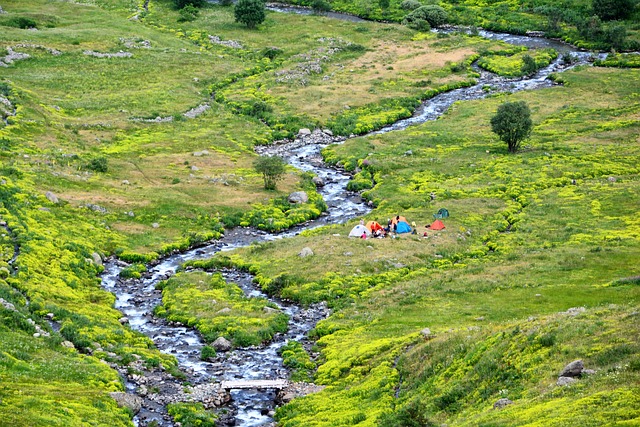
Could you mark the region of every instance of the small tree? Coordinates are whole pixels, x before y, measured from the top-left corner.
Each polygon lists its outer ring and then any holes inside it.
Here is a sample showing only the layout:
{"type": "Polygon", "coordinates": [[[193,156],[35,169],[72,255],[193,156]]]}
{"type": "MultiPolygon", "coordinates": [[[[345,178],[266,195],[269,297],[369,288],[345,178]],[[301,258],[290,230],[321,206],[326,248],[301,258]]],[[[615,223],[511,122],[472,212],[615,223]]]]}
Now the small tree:
{"type": "Polygon", "coordinates": [[[431,27],[438,27],[444,24],[448,21],[448,14],[442,7],[435,5],[429,5],[425,6],[422,6],[412,11],[405,16],[402,22],[403,25],[406,25],[413,29],[420,31],[427,31],[431,29],[431,27]]]}
{"type": "Polygon", "coordinates": [[[496,115],[491,118],[492,131],[497,134],[502,141],[507,143],[509,152],[514,153],[519,149],[521,141],[529,137],[533,126],[530,114],[530,109],[524,101],[506,102],[499,106],[496,115]]]}
{"type": "Polygon", "coordinates": [[[537,63],[536,62],[534,58],[527,54],[525,54],[522,58],[522,64],[521,69],[522,73],[526,76],[529,76],[535,73],[538,69],[537,63]]]}
{"type": "Polygon", "coordinates": [[[266,16],[265,11],[265,6],[262,0],[238,0],[234,9],[235,20],[246,25],[250,28],[254,28],[265,20],[266,16]]]}
{"type": "Polygon", "coordinates": [[[275,156],[271,157],[265,156],[260,156],[254,163],[254,167],[257,172],[262,174],[264,182],[264,188],[268,190],[275,190],[277,182],[282,179],[285,172],[285,168],[286,164],[282,158],[275,156]]]}
{"type": "Polygon", "coordinates": [[[386,10],[389,8],[390,4],[390,0],[378,0],[379,5],[381,9],[386,10]]]}

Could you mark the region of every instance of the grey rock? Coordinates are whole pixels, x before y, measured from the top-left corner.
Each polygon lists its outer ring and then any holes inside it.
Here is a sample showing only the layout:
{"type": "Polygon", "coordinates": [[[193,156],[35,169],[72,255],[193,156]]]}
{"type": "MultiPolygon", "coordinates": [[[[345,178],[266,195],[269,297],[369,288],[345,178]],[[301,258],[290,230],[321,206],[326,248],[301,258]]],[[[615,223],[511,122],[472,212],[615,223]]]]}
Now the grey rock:
{"type": "Polygon", "coordinates": [[[103,265],[103,261],[101,255],[96,252],[94,252],[91,254],[93,262],[96,265],[101,266],[103,265]]]}
{"type": "Polygon", "coordinates": [[[306,192],[302,191],[298,191],[298,192],[291,193],[288,198],[289,203],[299,204],[302,203],[306,203],[308,200],[308,196],[306,192]]]}
{"type": "Polygon", "coordinates": [[[213,343],[212,345],[216,351],[224,352],[228,351],[232,349],[232,344],[230,341],[223,337],[218,337],[213,343]]]}
{"type": "Polygon", "coordinates": [[[506,398],[502,398],[500,399],[494,403],[493,408],[495,409],[499,409],[503,408],[508,405],[513,404],[513,403],[510,399],[506,398]]]}
{"type": "Polygon", "coordinates": [[[615,183],[617,180],[618,179],[612,176],[610,176],[609,178],[608,176],[608,181],[612,183],[615,183]]]}
{"type": "Polygon", "coordinates": [[[135,395],[122,392],[111,392],[110,395],[116,402],[119,406],[125,408],[129,408],[136,415],[142,408],[143,400],[141,397],[135,395]]]}
{"type": "Polygon", "coordinates": [[[53,193],[49,191],[48,190],[45,194],[45,197],[51,202],[55,204],[59,203],[59,200],[57,196],[53,193]]]}
{"type": "Polygon", "coordinates": [[[584,307],[571,307],[573,308],[569,308],[566,312],[561,312],[561,314],[565,314],[567,315],[574,316],[574,317],[586,311],[586,308],[584,307]]]}
{"type": "Polygon", "coordinates": [[[201,150],[203,151],[198,151],[193,153],[193,156],[197,157],[201,157],[204,156],[209,155],[209,152],[206,150],[201,150]]]}
{"type": "Polygon", "coordinates": [[[595,370],[591,369],[583,369],[581,373],[581,377],[583,375],[593,375],[597,372],[595,370]]]}
{"type": "Polygon", "coordinates": [[[159,224],[155,222],[152,224],[153,229],[154,228],[155,229],[159,228],[159,224]]]}
{"type": "Polygon", "coordinates": [[[73,343],[65,340],[60,344],[64,347],[74,349],[75,347],[73,343]]]}
{"type": "Polygon", "coordinates": [[[420,331],[420,333],[423,337],[425,339],[429,339],[433,338],[432,332],[431,332],[430,328],[424,328],[424,329],[420,331]]]}
{"type": "Polygon", "coordinates": [[[226,307],[222,309],[217,312],[216,314],[226,314],[231,312],[231,309],[227,307],[226,307]]]}
{"type": "Polygon", "coordinates": [[[312,133],[310,129],[306,128],[301,128],[298,133],[298,137],[309,135],[312,133]]]}
{"type": "Polygon", "coordinates": [[[564,368],[559,375],[559,377],[576,377],[580,376],[584,368],[583,360],[575,360],[564,367],[564,368]]]}
{"type": "Polygon", "coordinates": [[[320,177],[318,176],[314,176],[312,180],[312,181],[316,187],[323,187],[325,184],[324,180],[320,177]]]}
{"type": "Polygon", "coordinates": [[[280,311],[276,309],[269,307],[265,307],[264,306],[263,311],[268,314],[272,314],[279,313],[280,311]]]}
{"type": "Polygon", "coordinates": [[[126,317],[121,317],[119,320],[119,321],[121,324],[125,324],[129,323],[129,319],[126,317]]]}
{"type": "Polygon", "coordinates": [[[130,185],[130,182],[129,181],[125,179],[126,180],[124,180],[120,183],[123,185],[130,185]]]}
{"type": "Polygon", "coordinates": [[[202,104],[190,110],[183,114],[183,116],[188,118],[193,119],[201,115],[205,112],[211,108],[209,104],[202,104]]]}
{"type": "Polygon", "coordinates": [[[576,379],[572,377],[559,377],[556,383],[557,386],[566,386],[571,384],[576,381],[576,379]]]}
{"type": "Polygon", "coordinates": [[[315,255],[312,249],[308,247],[304,247],[298,254],[298,256],[302,258],[315,255]]]}

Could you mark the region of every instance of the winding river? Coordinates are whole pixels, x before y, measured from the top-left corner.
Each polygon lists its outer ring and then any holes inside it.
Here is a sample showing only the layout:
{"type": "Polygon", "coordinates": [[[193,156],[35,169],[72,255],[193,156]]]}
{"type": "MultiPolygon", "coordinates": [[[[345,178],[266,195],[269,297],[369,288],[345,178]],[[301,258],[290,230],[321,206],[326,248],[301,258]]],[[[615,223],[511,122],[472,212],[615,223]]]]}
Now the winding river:
{"type": "MultiPolygon", "coordinates": [[[[220,356],[213,362],[200,361],[200,350],[204,344],[198,333],[192,329],[156,318],[152,314],[153,308],[161,302],[161,292],[155,289],[157,282],[171,276],[181,264],[189,260],[210,258],[215,252],[231,250],[255,242],[291,237],[304,229],[330,223],[340,223],[367,213],[371,210],[357,195],[345,191],[350,175],[323,164],[320,152],[329,142],[311,144],[297,140],[293,142],[260,148],[259,155],[281,155],[292,165],[304,171],[311,171],[323,179],[325,185],[318,189],[329,206],[328,213],[317,220],[281,234],[272,234],[246,229],[231,230],[220,241],[167,258],[151,268],[145,279],[124,281],[117,277],[124,265],[115,260],[108,263],[102,277],[103,287],[116,295],[116,308],[123,312],[132,328],[150,337],[161,351],[176,357],[189,382],[195,387],[208,385],[213,381],[240,379],[274,379],[287,377],[287,373],[276,351],[289,340],[303,340],[315,323],[330,314],[325,305],[320,304],[306,309],[271,298],[255,288],[249,275],[233,271],[223,272],[225,279],[239,285],[249,297],[268,298],[290,317],[289,332],[276,336],[273,342],[266,346],[237,349],[220,356]]],[[[478,99],[486,97],[485,87],[491,87],[491,93],[509,91],[530,90],[553,85],[547,78],[550,73],[562,71],[570,67],[562,63],[561,55],[551,65],[541,70],[533,77],[525,79],[506,79],[478,69],[480,76],[476,85],[441,94],[424,103],[413,116],[377,131],[381,133],[403,129],[439,117],[456,101],[478,99]]],[[[164,407],[172,393],[178,393],[183,384],[166,374],[151,379],[122,373],[127,377],[127,390],[144,398],[143,409],[134,420],[139,425],[146,425],[154,421],[160,426],[173,425],[164,407]]],[[[219,423],[225,425],[258,426],[273,424],[274,393],[261,391],[233,392],[228,416],[219,423]]],[[[564,44],[543,38],[518,36],[480,31],[479,36],[531,47],[552,47],[562,53],[570,53],[574,60],[571,66],[588,63],[594,54],[577,51],[564,44]]],[[[271,6],[272,10],[299,13],[310,13],[308,9],[278,6],[271,6]]],[[[330,14],[335,18],[356,21],[361,20],[350,15],[330,14]]]]}

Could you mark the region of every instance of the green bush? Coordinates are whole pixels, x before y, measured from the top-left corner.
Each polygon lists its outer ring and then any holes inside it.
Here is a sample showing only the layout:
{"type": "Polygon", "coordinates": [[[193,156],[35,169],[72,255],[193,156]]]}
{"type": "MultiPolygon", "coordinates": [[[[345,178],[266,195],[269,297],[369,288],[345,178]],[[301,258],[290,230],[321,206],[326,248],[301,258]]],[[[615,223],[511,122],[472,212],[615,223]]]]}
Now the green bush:
{"type": "Polygon", "coordinates": [[[411,11],[419,8],[423,6],[422,3],[417,0],[405,0],[400,4],[400,8],[404,10],[411,11]]]}
{"type": "Polygon", "coordinates": [[[448,14],[442,7],[435,5],[428,5],[426,6],[422,6],[414,10],[405,16],[402,23],[413,29],[420,31],[428,31],[432,27],[440,27],[448,21],[448,14]]]}
{"type": "Polygon", "coordinates": [[[92,170],[96,172],[100,172],[104,173],[108,171],[108,161],[106,157],[102,156],[100,157],[94,158],[86,165],[86,169],[92,170]]]}
{"type": "Polygon", "coordinates": [[[421,7],[415,10],[414,10],[405,16],[402,21],[402,24],[407,26],[415,30],[425,32],[429,31],[432,28],[424,15],[424,11],[420,11],[421,7]]]}
{"type": "Polygon", "coordinates": [[[276,190],[277,181],[282,180],[286,169],[286,162],[281,158],[277,156],[261,156],[254,161],[254,169],[263,176],[264,188],[268,190],[276,190]]]}
{"type": "Polygon", "coordinates": [[[235,20],[246,25],[248,28],[254,28],[265,20],[266,16],[264,3],[260,0],[238,0],[235,6],[234,11],[235,20]]]}
{"type": "Polygon", "coordinates": [[[609,20],[624,19],[628,17],[632,14],[635,7],[635,3],[634,0],[592,0],[592,5],[593,11],[600,19],[607,21],[609,20]]]}
{"type": "Polygon", "coordinates": [[[144,264],[134,264],[127,267],[120,271],[119,276],[120,278],[127,279],[131,278],[138,279],[141,277],[141,273],[145,272],[146,268],[144,264]]]}
{"type": "Polygon", "coordinates": [[[311,4],[312,9],[316,14],[320,14],[328,12],[331,10],[331,6],[327,1],[323,0],[313,0],[311,4]]]}
{"type": "Polygon", "coordinates": [[[435,28],[439,27],[447,23],[448,19],[448,15],[446,11],[442,7],[435,5],[426,5],[416,10],[423,9],[424,16],[431,26],[435,28]]]}
{"type": "Polygon", "coordinates": [[[201,403],[181,402],[183,403],[174,403],[167,405],[168,414],[172,416],[174,421],[184,427],[215,427],[217,416],[211,411],[206,410],[201,403]]]}
{"type": "Polygon", "coordinates": [[[287,344],[282,347],[278,350],[278,354],[283,358],[283,365],[291,370],[290,377],[290,381],[296,381],[311,382],[313,379],[313,372],[315,371],[316,367],[315,363],[311,360],[309,355],[301,344],[296,341],[288,341],[287,344]]]}
{"type": "Polygon", "coordinates": [[[263,57],[269,58],[270,60],[274,60],[275,58],[283,53],[283,50],[277,47],[270,46],[262,49],[261,53],[263,57]]]}
{"type": "Polygon", "coordinates": [[[206,0],[173,0],[174,7],[179,10],[183,9],[187,6],[192,6],[190,7],[198,8],[202,7],[206,4],[206,0]]]}
{"type": "Polygon", "coordinates": [[[509,152],[514,153],[518,150],[520,143],[530,135],[533,124],[530,116],[531,114],[528,105],[522,100],[517,102],[506,102],[499,106],[496,114],[491,119],[491,123],[492,131],[498,135],[503,142],[507,143],[509,152]]]}
{"type": "Polygon", "coordinates": [[[181,9],[179,11],[179,15],[178,22],[191,22],[197,19],[198,14],[199,10],[195,7],[192,5],[188,4],[181,9]]]}
{"type": "Polygon", "coordinates": [[[18,28],[22,29],[37,28],[37,22],[30,18],[22,17],[18,16],[16,17],[12,17],[7,20],[4,25],[7,26],[18,28]]]}
{"type": "Polygon", "coordinates": [[[201,360],[206,361],[215,358],[217,354],[215,349],[213,347],[209,346],[203,346],[201,350],[201,357],[200,355],[201,360]]]}
{"type": "Polygon", "coordinates": [[[521,70],[524,75],[529,76],[535,73],[538,69],[538,67],[534,58],[527,54],[526,54],[522,56],[522,60],[523,64],[522,65],[521,70]]]}

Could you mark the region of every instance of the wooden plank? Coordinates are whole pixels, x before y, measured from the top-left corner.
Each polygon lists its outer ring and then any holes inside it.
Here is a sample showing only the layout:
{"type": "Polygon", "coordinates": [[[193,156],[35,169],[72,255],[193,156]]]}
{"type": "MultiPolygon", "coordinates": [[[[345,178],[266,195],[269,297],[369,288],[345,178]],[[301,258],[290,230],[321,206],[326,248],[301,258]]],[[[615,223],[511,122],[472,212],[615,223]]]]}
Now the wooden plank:
{"type": "Polygon", "coordinates": [[[288,380],[278,379],[276,380],[247,380],[225,381],[221,381],[221,388],[226,390],[237,389],[280,389],[288,387],[288,380]]]}

